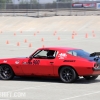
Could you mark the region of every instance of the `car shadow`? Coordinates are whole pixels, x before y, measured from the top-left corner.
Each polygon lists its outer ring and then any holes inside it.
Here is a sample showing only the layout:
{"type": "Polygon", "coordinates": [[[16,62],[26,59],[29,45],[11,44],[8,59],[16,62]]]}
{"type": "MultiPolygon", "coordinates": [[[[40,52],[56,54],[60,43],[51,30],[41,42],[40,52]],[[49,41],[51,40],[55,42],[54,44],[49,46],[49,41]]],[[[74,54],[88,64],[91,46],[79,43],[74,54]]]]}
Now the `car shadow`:
{"type": "Polygon", "coordinates": [[[77,80],[73,83],[76,84],[91,84],[96,83],[100,83],[100,79],[91,80],[87,80],[83,78],[81,78],[77,80]]]}
{"type": "Polygon", "coordinates": [[[46,77],[15,77],[11,80],[2,80],[0,77],[0,81],[23,81],[27,82],[25,81],[30,82],[50,82],[53,83],[51,82],[58,83],[62,83],[62,81],[61,80],[57,78],[53,78],[49,77],[50,78],[46,77]]]}
{"type": "Polygon", "coordinates": [[[85,80],[84,78],[80,78],[78,79],[73,83],[63,83],[59,78],[55,78],[49,77],[50,78],[46,77],[14,77],[14,79],[12,80],[4,80],[0,79],[0,81],[22,81],[27,82],[25,81],[30,82],[44,82],[49,83],[47,82],[52,83],[57,83],[70,84],[86,84],[99,83],[100,81],[100,79],[96,78],[98,79],[92,80],[85,80]]]}

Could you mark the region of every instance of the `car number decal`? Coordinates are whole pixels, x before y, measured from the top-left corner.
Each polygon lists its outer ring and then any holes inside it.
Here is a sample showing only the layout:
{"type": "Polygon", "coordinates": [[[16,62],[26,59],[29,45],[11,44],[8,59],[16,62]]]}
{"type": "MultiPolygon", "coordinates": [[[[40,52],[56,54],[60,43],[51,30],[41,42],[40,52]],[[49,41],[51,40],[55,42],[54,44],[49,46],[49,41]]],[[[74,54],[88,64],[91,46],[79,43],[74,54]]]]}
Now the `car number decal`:
{"type": "Polygon", "coordinates": [[[7,60],[2,61],[5,63],[7,63],[7,60]]]}
{"type": "Polygon", "coordinates": [[[16,63],[14,64],[19,64],[19,60],[18,60],[14,62],[16,63]]]}
{"type": "Polygon", "coordinates": [[[40,61],[41,60],[33,60],[33,65],[39,65],[40,61]]]}
{"type": "Polygon", "coordinates": [[[63,59],[68,56],[67,55],[66,53],[65,53],[61,53],[58,55],[59,59],[63,59]]]}

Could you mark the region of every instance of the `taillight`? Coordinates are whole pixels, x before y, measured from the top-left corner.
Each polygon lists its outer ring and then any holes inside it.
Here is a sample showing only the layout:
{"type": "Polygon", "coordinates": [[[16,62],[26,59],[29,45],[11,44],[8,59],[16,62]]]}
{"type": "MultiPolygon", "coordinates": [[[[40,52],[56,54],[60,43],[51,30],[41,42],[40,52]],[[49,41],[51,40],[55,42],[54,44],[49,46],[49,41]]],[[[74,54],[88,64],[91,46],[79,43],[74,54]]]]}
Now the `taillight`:
{"type": "Polygon", "coordinates": [[[94,64],[94,68],[99,68],[99,66],[96,62],[96,64],[94,64]]]}

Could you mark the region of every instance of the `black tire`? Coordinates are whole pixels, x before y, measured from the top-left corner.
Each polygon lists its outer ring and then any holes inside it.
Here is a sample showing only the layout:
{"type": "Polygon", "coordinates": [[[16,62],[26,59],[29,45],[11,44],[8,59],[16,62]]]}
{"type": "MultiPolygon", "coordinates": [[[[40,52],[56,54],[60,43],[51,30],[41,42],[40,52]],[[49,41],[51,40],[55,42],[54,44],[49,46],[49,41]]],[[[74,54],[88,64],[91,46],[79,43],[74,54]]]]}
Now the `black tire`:
{"type": "Polygon", "coordinates": [[[99,75],[96,75],[92,76],[82,76],[87,80],[95,80],[98,76],[99,75]]]}
{"type": "Polygon", "coordinates": [[[12,69],[9,65],[0,65],[0,78],[4,80],[8,80],[13,79],[14,75],[14,73],[12,69]]]}
{"type": "Polygon", "coordinates": [[[60,77],[60,78],[63,82],[67,83],[71,83],[75,81],[77,79],[77,75],[74,69],[70,67],[64,67],[62,68],[61,69],[59,73],[60,77]]]}

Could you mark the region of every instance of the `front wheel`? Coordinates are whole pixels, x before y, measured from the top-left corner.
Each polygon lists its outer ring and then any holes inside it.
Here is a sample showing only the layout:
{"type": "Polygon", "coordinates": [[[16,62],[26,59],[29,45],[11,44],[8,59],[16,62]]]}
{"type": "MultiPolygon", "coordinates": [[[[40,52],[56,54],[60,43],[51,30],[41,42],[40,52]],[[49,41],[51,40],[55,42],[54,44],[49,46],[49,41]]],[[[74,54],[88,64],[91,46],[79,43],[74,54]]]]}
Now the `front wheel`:
{"type": "Polygon", "coordinates": [[[60,75],[60,79],[64,82],[66,83],[70,83],[75,81],[77,77],[75,70],[70,67],[65,67],[61,68],[59,75],[60,75]]]}
{"type": "Polygon", "coordinates": [[[91,76],[82,76],[87,80],[95,80],[98,76],[99,75],[95,75],[91,76]]]}
{"type": "Polygon", "coordinates": [[[14,77],[14,73],[12,69],[9,65],[0,65],[0,78],[4,80],[9,80],[13,78],[14,77]]]}

